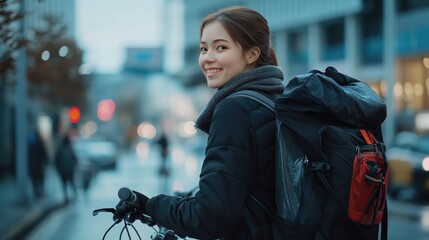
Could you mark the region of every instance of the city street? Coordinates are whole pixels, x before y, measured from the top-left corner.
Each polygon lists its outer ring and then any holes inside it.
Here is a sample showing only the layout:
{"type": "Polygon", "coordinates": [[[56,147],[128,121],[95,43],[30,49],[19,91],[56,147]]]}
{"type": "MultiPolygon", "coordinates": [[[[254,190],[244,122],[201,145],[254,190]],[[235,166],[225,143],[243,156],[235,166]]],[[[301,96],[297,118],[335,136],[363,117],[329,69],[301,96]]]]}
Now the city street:
{"type": "MultiPolygon", "coordinates": [[[[124,154],[119,162],[117,170],[111,171],[99,172],[95,178],[89,191],[85,195],[80,191],[77,201],[51,215],[28,235],[26,239],[31,240],[54,240],[61,239],[66,240],[89,239],[102,239],[103,235],[109,227],[113,224],[112,215],[109,213],[101,213],[96,216],[92,216],[92,210],[99,208],[105,208],[114,207],[118,201],[117,191],[122,187],[128,187],[132,189],[138,190],[150,196],[161,193],[171,193],[175,190],[180,191],[191,190],[197,182],[198,172],[200,168],[190,152],[183,152],[172,162],[173,166],[173,171],[170,178],[167,182],[159,178],[158,174],[159,158],[157,151],[150,151],[148,157],[144,159],[139,159],[132,153],[124,154]]],[[[142,239],[150,239],[150,235],[155,232],[152,228],[142,224],[137,221],[134,225],[137,229],[142,239]]],[[[123,224],[117,224],[109,233],[105,239],[119,239],[120,232],[122,228],[123,224]]],[[[128,239],[124,231],[123,239],[128,239]]],[[[135,234],[131,239],[139,239],[135,234]]],[[[129,230],[133,233],[132,229],[129,230]]]]}
{"type": "MultiPolygon", "coordinates": [[[[330,127],[382,129],[382,135],[374,134],[383,143],[372,148],[386,156],[390,177],[375,179],[382,168],[377,162],[367,161],[364,177],[367,183],[383,183],[389,179],[387,200],[389,240],[429,240],[429,20],[429,0],[340,1],[336,0],[315,1],[272,0],[268,1],[242,0],[199,1],[193,0],[157,0],[98,1],[76,0],[54,1],[0,0],[0,203],[0,240],[150,239],[157,230],[138,221],[125,230],[123,221],[115,226],[111,213],[102,212],[93,217],[94,209],[114,208],[119,201],[118,190],[125,186],[149,196],[191,191],[197,188],[207,138],[205,126],[209,126],[216,153],[232,156],[237,152],[251,150],[265,158],[273,131],[262,110],[241,98],[224,109],[220,102],[234,92],[250,90],[274,97],[282,81],[284,94],[275,98],[277,134],[283,127],[278,122],[288,123],[284,127],[325,141],[330,132],[317,131],[322,123],[330,127]],[[318,112],[315,123],[298,122],[292,113],[282,120],[283,107],[305,114],[318,112]],[[303,81],[317,71],[316,78],[327,80],[313,87],[303,81]],[[77,189],[73,186],[68,195],[62,187],[75,176],[77,189]],[[231,116],[240,121],[240,128],[226,120],[231,116]],[[361,83],[374,91],[361,91],[361,83]],[[218,119],[224,119],[220,124],[211,124],[218,119]],[[299,123],[296,129],[288,120],[299,123]],[[242,138],[254,132],[251,139],[242,138]]],[[[290,204],[305,199],[317,200],[319,195],[303,194],[299,175],[294,169],[288,186],[301,192],[285,205],[289,212],[314,216],[312,209],[290,204]]],[[[313,146],[286,134],[284,142],[295,141],[306,155],[303,164],[296,159],[295,169],[302,166],[320,166],[324,173],[330,164],[310,164],[319,157],[307,156],[313,146]]],[[[253,179],[267,180],[271,165],[264,166],[253,179]]],[[[369,212],[373,202],[380,199],[379,191],[372,191],[365,208],[369,212]]],[[[238,172],[245,178],[249,177],[232,164],[226,173],[227,178],[238,172]]],[[[255,185],[255,194],[265,194],[267,183],[255,185]]],[[[333,232],[352,231],[337,224],[330,224],[333,232]]],[[[293,158],[296,151],[287,149],[281,157],[293,158]]],[[[370,147],[357,145],[358,156],[370,147]]],[[[341,139],[329,138],[328,145],[335,146],[341,139]]],[[[248,214],[260,216],[262,210],[251,209],[248,214]]],[[[335,215],[328,204],[324,213],[335,215]]],[[[228,219],[222,204],[222,214],[208,210],[228,219]]],[[[324,149],[331,156],[341,155],[324,149]]],[[[283,176],[270,175],[285,182],[283,176]]],[[[229,225],[241,231],[234,223],[229,225]]]]}
{"type": "MultiPolygon", "coordinates": [[[[196,184],[202,158],[193,157],[191,152],[181,152],[182,160],[172,160],[173,170],[171,177],[167,183],[158,178],[158,152],[151,151],[146,159],[138,159],[132,152],[123,155],[116,171],[108,171],[99,173],[94,180],[93,184],[86,196],[81,193],[77,201],[53,214],[38,226],[26,239],[31,240],[51,240],[102,239],[103,235],[113,222],[111,214],[107,213],[101,213],[96,216],[92,216],[92,211],[97,208],[114,207],[118,201],[117,190],[124,186],[141,191],[149,196],[161,193],[171,193],[173,189],[178,190],[191,190],[196,184]],[[197,164],[188,162],[198,159],[197,164]],[[194,166],[190,172],[190,165],[194,166]]],[[[408,200],[389,200],[389,240],[411,239],[416,240],[424,240],[429,239],[429,204],[418,203],[408,200]]],[[[135,225],[142,239],[150,239],[150,235],[154,233],[153,229],[137,221],[135,225]]],[[[106,239],[118,239],[122,226],[117,224],[107,235],[106,239]]],[[[135,234],[131,239],[139,239],[135,234]]],[[[124,232],[123,239],[128,239],[124,232]]]]}

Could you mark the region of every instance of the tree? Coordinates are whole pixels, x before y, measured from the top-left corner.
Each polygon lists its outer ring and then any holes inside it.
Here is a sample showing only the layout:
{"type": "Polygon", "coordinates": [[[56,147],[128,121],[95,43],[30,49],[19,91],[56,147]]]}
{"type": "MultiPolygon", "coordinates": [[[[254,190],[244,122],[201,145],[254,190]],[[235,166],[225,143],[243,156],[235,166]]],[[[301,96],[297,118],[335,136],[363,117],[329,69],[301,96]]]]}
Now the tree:
{"type": "Polygon", "coordinates": [[[6,126],[6,118],[8,117],[9,109],[6,104],[6,92],[8,87],[13,87],[15,82],[15,77],[17,50],[23,46],[26,42],[19,33],[19,20],[21,20],[23,16],[19,11],[18,3],[10,0],[0,0],[0,110],[0,175],[4,176],[3,171],[7,172],[9,171],[13,172],[13,168],[12,159],[13,144],[14,144],[13,138],[8,130],[10,127],[6,126]]]}
{"type": "Polygon", "coordinates": [[[13,74],[15,70],[16,51],[20,48],[25,44],[25,40],[19,36],[18,27],[17,22],[24,16],[19,11],[17,7],[15,7],[16,3],[8,0],[0,0],[0,87],[3,87],[7,84],[13,84],[13,74]]]}
{"type": "Polygon", "coordinates": [[[82,110],[86,108],[86,92],[90,75],[84,75],[79,73],[79,69],[82,64],[83,51],[79,48],[74,40],[66,39],[66,27],[60,24],[59,18],[53,16],[47,15],[43,18],[46,23],[44,28],[34,29],[34,39],[27,45],[28,67],[27,77],[30,84],[28,88],[30,96],[41,100],[49,104],[50,110],[57,110],[63,107],[79,106],[82,110]]]}

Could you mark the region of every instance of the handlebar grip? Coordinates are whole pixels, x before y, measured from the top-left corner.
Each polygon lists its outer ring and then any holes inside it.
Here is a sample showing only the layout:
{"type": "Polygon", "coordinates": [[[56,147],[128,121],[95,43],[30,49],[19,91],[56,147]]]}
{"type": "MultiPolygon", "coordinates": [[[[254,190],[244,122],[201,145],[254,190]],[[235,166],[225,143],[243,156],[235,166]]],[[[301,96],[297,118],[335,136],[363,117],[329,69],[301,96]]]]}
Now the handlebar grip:
{"type": "Polygon", "coordinates": [[[119,189],[118,193],[118,197],[124,202],[130,205],[135,205],[137,201],[137,198],[135,194],[131,189],[124,187],[120,189],[119,189]]]}

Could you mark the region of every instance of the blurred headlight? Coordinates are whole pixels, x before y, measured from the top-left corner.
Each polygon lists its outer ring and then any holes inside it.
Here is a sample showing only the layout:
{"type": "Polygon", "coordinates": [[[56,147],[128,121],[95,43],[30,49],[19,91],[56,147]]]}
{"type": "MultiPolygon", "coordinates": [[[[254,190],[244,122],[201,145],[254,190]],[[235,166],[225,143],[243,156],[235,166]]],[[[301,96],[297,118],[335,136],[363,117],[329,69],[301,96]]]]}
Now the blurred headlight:
{"type": "Polygon", "coordinates": [[[424,170],[425,171],[429,171],[429,157],[425,157],[422,162],[422,166],[424,170]]]}

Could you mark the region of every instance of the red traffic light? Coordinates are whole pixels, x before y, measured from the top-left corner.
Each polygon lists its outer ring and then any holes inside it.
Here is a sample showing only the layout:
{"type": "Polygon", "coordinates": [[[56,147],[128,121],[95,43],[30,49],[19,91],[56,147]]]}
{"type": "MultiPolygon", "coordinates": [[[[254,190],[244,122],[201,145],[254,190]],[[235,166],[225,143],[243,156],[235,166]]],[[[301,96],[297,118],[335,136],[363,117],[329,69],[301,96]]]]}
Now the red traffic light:
{"type": "Polygon", "coordinates": [[[80,109],[78,107],[74,106],[70,108],[69,111],[68,116],[69,114],[69,120],[73,123],[78,123],[80,119],[81,115],[80,109]]]}

